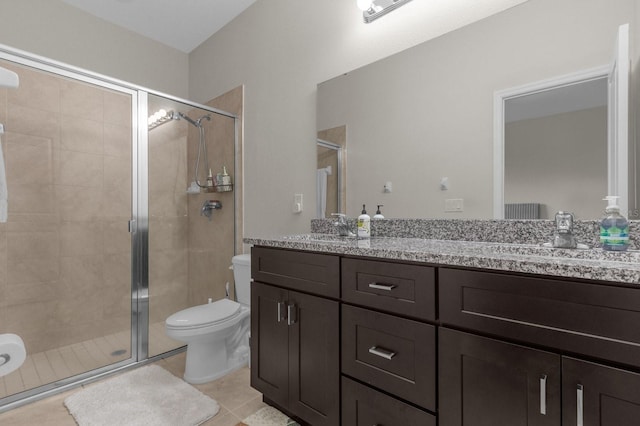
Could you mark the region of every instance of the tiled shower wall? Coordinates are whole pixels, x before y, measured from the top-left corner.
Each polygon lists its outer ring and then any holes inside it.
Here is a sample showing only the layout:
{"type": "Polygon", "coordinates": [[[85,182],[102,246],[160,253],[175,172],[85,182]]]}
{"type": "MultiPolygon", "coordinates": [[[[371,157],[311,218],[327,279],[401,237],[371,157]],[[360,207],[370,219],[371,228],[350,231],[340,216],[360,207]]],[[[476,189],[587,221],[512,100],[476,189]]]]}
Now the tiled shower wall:
{"type": "MultiPolygon", "coordinates": [[[[234,192],[187,194],[186,189],[193,180],[199,140],[199,130],[185,120],[171,121],[152,130],[149,134],[149,305],[150,323],[164,322],[168,316],[187,307],[206,303],[208,298],[215,300],[225,297],[225,285],[228,281],[233,292],[233,272],[229,268],[234,253],[235,221],[241,238],[242,211],[240,206],[234,203],[235,197],[241,198],[241,171],[236,169],[236,157],[241,155],[241,138],[237,149],[235,145],[233,119],[197,109],[189,110],[188,115],[195,120],[207,114],[211,114],[211,121],[203,120],[209,164],[214,175],[226,168],[234,183],[234,192]],[[214,211],[211,221],[201,214],[201,208],[204,202],[210,199],[220,200],[223,209],[214,211]]],[[[241,116],[242,110],[242,86],[210,101],[207,105],[241,116]]],[[[154,337],[150,336],[149,354],[153,356],[164,351],[167,347],[157,346],[154,337]]],[[[207,171],[202,158],[199,169],[199,182],[206,183],[207,171]]],[[[162,100],[151,98],[149,108],[151,112],[163,107],[162,100]]],[[[176,347],[184,345],[176,341],[176,347]]]]}
{"type": "Polygon", "coordinates": [[[37,352],[129,328],[131,316],[130,265],[130,237],[128,230],[131,208],[131,100],[128,95],[2,61],[2,66],[16,71],[20,77],[20,87],[16,89],[0,89],[0,120],[6,127],[2,137],[9,193],[9,221],[0,225],[0,333],[11,332],[22,336],[29,352],[37,352]]]}

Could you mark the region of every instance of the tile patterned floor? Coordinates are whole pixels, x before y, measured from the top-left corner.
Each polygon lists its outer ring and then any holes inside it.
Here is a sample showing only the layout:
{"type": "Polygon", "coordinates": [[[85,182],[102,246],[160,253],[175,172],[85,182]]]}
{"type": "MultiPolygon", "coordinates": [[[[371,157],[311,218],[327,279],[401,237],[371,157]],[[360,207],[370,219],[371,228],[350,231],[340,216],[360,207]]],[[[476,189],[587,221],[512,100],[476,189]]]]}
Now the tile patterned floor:
{"type": "MultiPolygon", "coordinates": [[[[211,419],[202,425],[206,426],[235,426],[245,418],[256,411],[265,406],[260,393],[249,386],[249,369],[245,367],[222,378],[212,382],[194,386],[199,390],[217,401],[221,408],[219,413],[211,419]]],[[[73,390],[0,414],[0,425],[5,426],[76,426],[75,421],[63,404],[64,398],[82,389],[78,388],[73,390]]],[[[181,378],[184,372],[185,352],[171,357],[160,360],[155,363],[181,378]]]]}
{"type": "MultiPolygon", "coordinates": [[[[130,358],[131,335],[129,330],[117,333],[43,352],[28,355],[21,368],[10,374],[0,378],[0,398],[17,393],[115,363],[130,358]]],[[[164,321],[150,325],[150,354],[155,355],[164,353],[182,346],[183,344],[167,337],[164,331],[164,321]]]]}

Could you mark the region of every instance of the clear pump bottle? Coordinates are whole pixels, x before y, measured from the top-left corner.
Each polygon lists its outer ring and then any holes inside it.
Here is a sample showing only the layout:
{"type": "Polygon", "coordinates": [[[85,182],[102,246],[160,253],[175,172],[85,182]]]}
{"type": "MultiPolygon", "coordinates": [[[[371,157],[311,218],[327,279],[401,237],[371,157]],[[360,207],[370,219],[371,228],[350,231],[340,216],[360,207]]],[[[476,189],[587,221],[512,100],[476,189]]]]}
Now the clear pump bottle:
{"type": "Polygon", "coordinates": [[[361,215],[357,218],[357,237],[363,239],[370,239],[370,217],[366,211],[365,205],[363,203],[363,207],[361,215]]]}
{"type": "Polygon", "coordinates": [[[604,251],[626,251],[629,245],[629,224],[627,219],[620,214],[620,208],[617,203],[618,196],[608,196],[603,199],[609,203],[605,210],[605,216],[601,219],[600,226],[600,240],[604,251]]]}

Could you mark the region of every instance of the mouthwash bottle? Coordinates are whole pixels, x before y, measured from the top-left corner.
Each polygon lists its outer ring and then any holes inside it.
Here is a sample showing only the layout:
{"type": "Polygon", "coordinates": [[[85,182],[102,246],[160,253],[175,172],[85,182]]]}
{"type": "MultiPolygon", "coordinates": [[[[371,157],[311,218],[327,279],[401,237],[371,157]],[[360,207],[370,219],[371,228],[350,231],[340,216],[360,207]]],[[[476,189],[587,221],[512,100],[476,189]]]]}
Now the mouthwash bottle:
{"type": "Polygon", "coordinates": [[[610,251],[626,251],[629,245],[629,224],[626,218],[620,214],[620,208],[616,203],[619,196],[608,196],[603,199],[609,202],[605,210],[605,214],[600,223],[600,239],[603,250],[610,251]]]}

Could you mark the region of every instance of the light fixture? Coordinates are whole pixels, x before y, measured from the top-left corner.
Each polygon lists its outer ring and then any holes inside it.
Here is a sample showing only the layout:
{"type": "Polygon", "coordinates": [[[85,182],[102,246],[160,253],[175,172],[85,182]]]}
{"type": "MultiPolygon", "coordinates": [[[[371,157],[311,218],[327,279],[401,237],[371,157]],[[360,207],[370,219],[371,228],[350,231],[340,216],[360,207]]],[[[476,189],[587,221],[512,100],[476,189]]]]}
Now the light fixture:
{"type": "Polygon", "coordinates": [[[382,16],[394,10],[407,3],[412,0],[357,0],[357,5],[363,12],[363,19],[365,23],[369,23],[382,16]]]}
{"type": "Polygon", "coordinates": [[[150,130],[175,118],[174,111],[168,111],[161,109],[148,117],[148,129],[150,130]]]}

